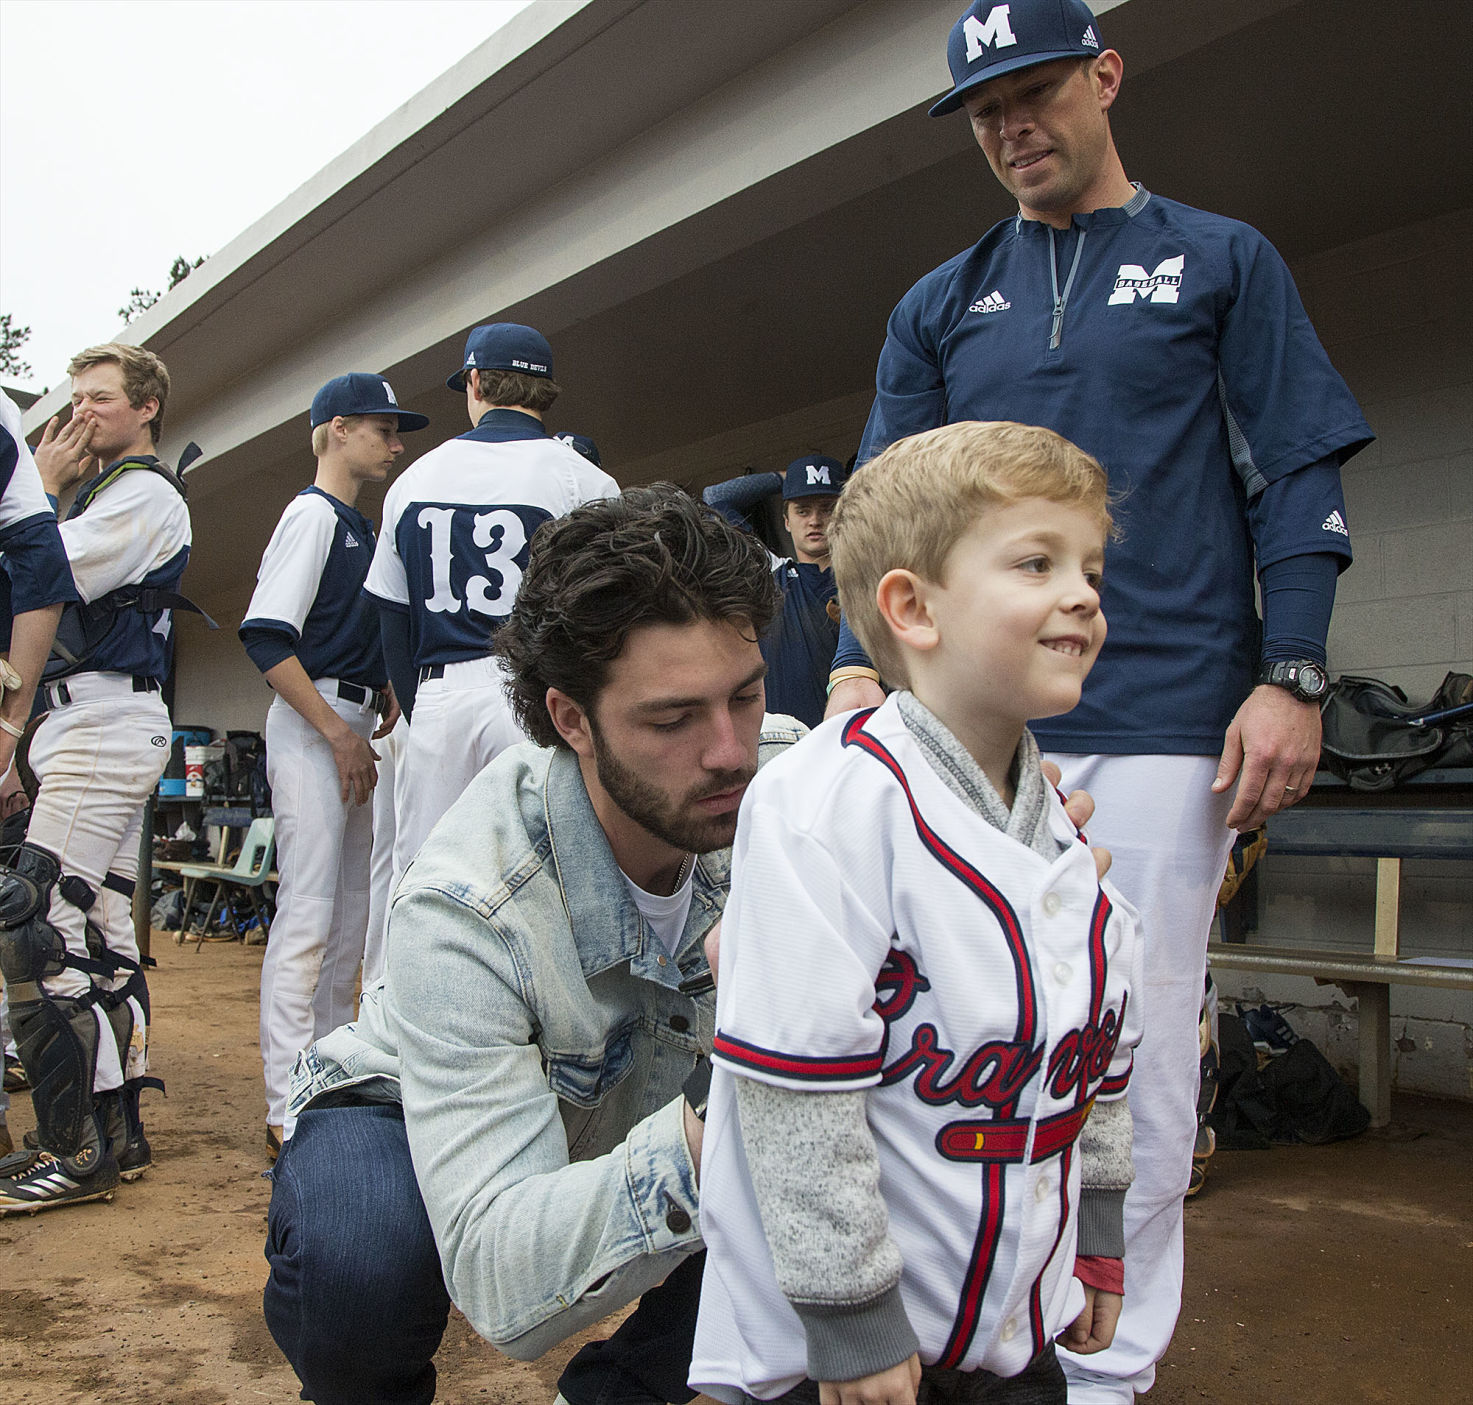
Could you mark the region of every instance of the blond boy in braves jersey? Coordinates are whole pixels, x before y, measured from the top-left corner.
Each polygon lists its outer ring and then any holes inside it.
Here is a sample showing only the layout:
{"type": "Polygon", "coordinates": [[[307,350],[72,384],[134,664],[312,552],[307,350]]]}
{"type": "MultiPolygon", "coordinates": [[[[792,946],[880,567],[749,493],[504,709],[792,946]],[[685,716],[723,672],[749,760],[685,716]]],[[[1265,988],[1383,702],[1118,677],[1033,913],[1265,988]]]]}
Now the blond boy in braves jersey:
{"type": "Polygon", "coordinates": [[[1041,1405],[1066,1399],[1054,1338],[1086,1353],[1108,1345],[1120,1307],[1123,1197],[1132,1175],[1126,1087],[1138,1028],[1137,916],[1107,883],[1043,775],[1027,720],[1072,709],[1106,633],[1098,595],[1109,518],[1103,469],[1049,430],[974,421],[899,442],[850,481],[830,526],[835,568],[847,615],[868,651],[908,685],[877,710],[833,718],[756,778],[742,806],[720,964],[713,1078],[703,1156],[702,1231],[710,1251],[690,1383],[730,1403],[747,1396],[839,1405],[910,1405],[918,1398],[1041,1405]]]}

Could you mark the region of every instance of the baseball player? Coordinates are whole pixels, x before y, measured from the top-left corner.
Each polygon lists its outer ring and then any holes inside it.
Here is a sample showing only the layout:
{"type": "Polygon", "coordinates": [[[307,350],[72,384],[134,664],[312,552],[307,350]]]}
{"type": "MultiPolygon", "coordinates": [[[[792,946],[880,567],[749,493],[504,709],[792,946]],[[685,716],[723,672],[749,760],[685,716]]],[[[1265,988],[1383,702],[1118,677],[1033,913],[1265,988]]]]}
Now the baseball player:
{"type": "Polygon", "coordinates": [[[192,541],[183,483],[155,454],[169,388],[168,370],[155,354],[138,347],[112,343],[86,349],[70,362],[72,417],[64,429],[50,421],[34,456],[46,492],[56,498],[99,464],[103,469],[80,487],[60,531],[81,601],[65,608],[43,684],[49,711],[31,743],[28,761],[40,782],[26,839],[3,882],[7,920],[0,933],[12,1018],[30,1083],[41,1151],[27,1169],[0,1182],[0,1214],[111,1197],[120,1178],[134,1179],[152,1164],[138,1106],[146,1078],[149,1001],[131,916],[143,807],[167,760],[171,724],[159,690],[173,663],[172,611],[189,604],[177,592],[192,541]],[[85,929],[90,919],[105,943],[101,959],[88,956],[85,929]]]}
{"type": "Polygon", "coordinates": [[[391,679],[412,717],[396,820],[395,872],[402,874],[432,827],[477,772],[505,747],[524,739],[503,696],[502,671],[490,652],[493,635],[512,607],[535,529],[586,500],[615,495],[619,485],[574,449],[549,437],[541,418],[558,396],[550,347],[540,333],[521,324],[499,323],[475,327],[466,342],[463,367],[448,378],[447,387],[463,393],[473,429],[422,456],[390,489],[385,501],[383,529],[365,587],[380,602],[383,645],[391,679]]]}
{"type": "MultiPolygon", "coordinates": [[[[63,604],[78,599],[56,522],[55,508],[47,498],[23,433],[20,411],[6,394],[0,391],[0,626],[6,634],[0,655],[0,777],[7,776],[17,744],[30,717],[36,688],[48,657],[63,604]]],[[[11,1138],[5,1124],[11,1086],[26,1087],[9,1024],[7,1000],[0,992],[0,1037],[5,1051],[5,1087],[0,1090],[0,1157],[11,1152],[11,1138]]]]}
{"type": "Polygon", "coordinates": [[[1071,709],[1106,634],[1098,593],[1109,515],[1104,470],[1049,430],[968,422],[910,438],[871,463],[840,499],[831,531],[837,571],[852,623],[901,690],[878,709],[831,721],[756,777],[741,808],[721,950],[713,1076],[703,1155],[702,1226],[708,1252],[691,1383],[723,1399],[811,1399],[812,1380],[842,1405],[912,1405],[924,1370],[939,1398],[1062,1405],[1066,1389],[1053,1344],[1060,1332],[1086,1353],[1108,1344],[1119,1309],[1124,1192],[1130,1178],[1130,1113],[1124,1097],[1138,1027],[1133,992],[1140,985],[1134,910],[1106,883],[1046,780],[1026,720],[1071,709]]]}
{"type": "MultiPolygon", "coordinates": [[[[1092,837],[1114,851],[1113,879],[1142,911],[1151,981],[1143,993],[1145,1033],[1132,1085],[1138,1173],[1127,1201],[1126,1304],[1112,1349],[1086,1361],[1065,1358],[1073,1402],[1127,1402],[1149,1387],[1180,1310],[1182,1206],[1194,1137],[1205,942],[1234,829],[1250,829],[1303,794],[1316,768],[1327,630],[1337,574],[1351,558],[1338,469],[1372,437],[1353,399],[1320,347],[1282,259],[1255,229],[1166,199],[1128,181],[1110,132],[1109,111],[1120,90],[1124,65],[1081,0],[976,0],[953,28],[947,49],[954,85],[932,114],[965,109],[980,147],[1020,211],[916,284],[892,313],[859,462],[900,438],[952,420],[1005,418],[1045,425],[1065,435],[1106,465],[1123,533],[1108,555],[1103,599],[1111,634],[1076,710],[1037,727],[1038,742],[1061,762],[1066,788],[1086,787],[1100,806],[1092,837]],[[1263,600],[1262,623],[1254,607],[1255,569],[1263,600]]],[[[867,705],[880,696],[862,653],[841,634],[830,709],[867,705]]]]}
{"type": "Polygon", "coordinates": [[[372,525],[355,506],[365,482],[383,482],[404,446],[399,435],[426,427],[428,417],[400,410],[388,381],[372,373],[350,373],[330,380],[313,397],[310,418],[316,479],[288,504],[263,555],[256,588],[239,632],[249,654],[277,694],[268,713],[265,735],[280,877],[277,910],[261,974],[260,1039],[267,1098],[267,1150],[273,1160],[280,1147],[289,1071],[298,1052],[320,1035],[351,1018],[368,917],[372,808],[377,756],[370,743],[382,711],[386,730],[398,719],[390,711],[376,609],[361,593],[376,545],[372,525]]]}
{"type": "Polygon", "coordinates": [[[826,684],[838,639],[839,610],[827,542],[828,523],[846,475],[842,462],[821,454],[808,454],[790,463],[784,474],[748,474],[706,488],[702,498],[743,530],[753,531],[752,512],[773,493],[782,491],[783,523],[793,542],[794,557],[772,556],[774,578],[782,595],[782,611],[761,645],[768,667],[767,690],[769,711],[795,716],[811,727],[822,721],[827,698],[826,684]]]}

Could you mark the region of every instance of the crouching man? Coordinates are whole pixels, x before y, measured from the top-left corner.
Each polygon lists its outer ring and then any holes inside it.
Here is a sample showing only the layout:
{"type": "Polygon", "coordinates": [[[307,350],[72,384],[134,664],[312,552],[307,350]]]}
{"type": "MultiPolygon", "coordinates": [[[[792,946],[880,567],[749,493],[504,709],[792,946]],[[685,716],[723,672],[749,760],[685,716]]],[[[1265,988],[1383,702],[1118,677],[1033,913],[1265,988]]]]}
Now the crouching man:
{"type": "Polygon", "coordinates": [[[758,643],[778,603],[764,547],[676,489],[654,486],[581,506],[538,532],[513,612],[496,637],[519,722],[536,742],[509,748],[477,776],[421,848],[393,897],[385,980],[364,993],[359,1019],[318,1040],[298,1061],[270,1212],[265,1313],[272,1333],[318,1405],[430,1401],[436,1353],[452,1299],[481,1335],[514,1357],[531,1358],[643,1294],[641,1305],[610,1339],[579,1352],[558,1383],[570,1405],[684,1401],[701,1267],[697,1178],[713,1006],[703,945],[725,902],[738,807],[762,757],[798,740],[798,724],[764,717],[764,664],[758,643]]]}

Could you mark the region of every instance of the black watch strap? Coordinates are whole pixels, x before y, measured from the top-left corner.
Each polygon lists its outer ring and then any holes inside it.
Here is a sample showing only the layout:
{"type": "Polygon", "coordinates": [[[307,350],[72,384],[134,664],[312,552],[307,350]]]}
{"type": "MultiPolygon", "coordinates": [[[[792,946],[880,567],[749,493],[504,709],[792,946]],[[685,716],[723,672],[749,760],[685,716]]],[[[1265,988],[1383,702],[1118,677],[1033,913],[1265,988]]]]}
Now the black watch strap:
{"type": "Polygon", "coordinates": [[[682,1092],[693,1113],[699,1120],[705,1121],[712,1073],[712,1067],[708,1057],[702,1056],[684,1082],[682,1092]]]}

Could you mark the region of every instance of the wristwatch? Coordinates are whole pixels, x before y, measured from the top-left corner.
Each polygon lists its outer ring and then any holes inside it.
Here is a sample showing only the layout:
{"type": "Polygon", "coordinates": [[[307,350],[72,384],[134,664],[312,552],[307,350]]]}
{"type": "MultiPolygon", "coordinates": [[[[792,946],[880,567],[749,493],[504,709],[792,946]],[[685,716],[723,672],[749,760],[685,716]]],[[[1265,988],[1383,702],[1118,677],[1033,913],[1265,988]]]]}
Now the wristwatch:
{"type": "Polygon", "coordinates": [[[1325,667],[1308,658],[1267,662],[1261,665],[1257,680],[1260,685],[1267,684],[1284,688],[1294,697],[1304,702],[1319,703],[1328,691],[1329,682],[1325,667]]]}

